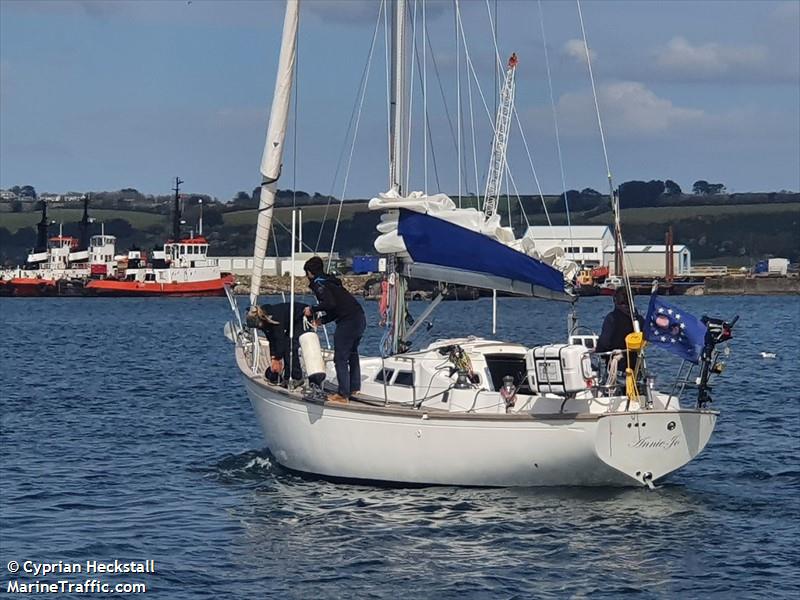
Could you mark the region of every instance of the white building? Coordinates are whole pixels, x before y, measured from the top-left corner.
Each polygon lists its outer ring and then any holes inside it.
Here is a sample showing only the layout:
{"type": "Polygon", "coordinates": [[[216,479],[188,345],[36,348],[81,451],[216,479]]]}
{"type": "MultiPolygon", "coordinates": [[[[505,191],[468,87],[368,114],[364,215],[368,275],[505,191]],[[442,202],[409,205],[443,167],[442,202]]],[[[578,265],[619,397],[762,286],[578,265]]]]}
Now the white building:
{"type": "Polygon", "coordinates": [[[529,226],[525,234],[535,242],[537,250],[542,254],[554,247],[564,248],[565,258],[573,261],[577,264],[589,267],[606,265],[614,261],[614,236],[609,226],[595,225],[576,225],[571,227],[563,226],[529,226]]]}
{"type": "MultiPolygon", "coordinates": [[[[253,257],[233,256],[226,257],[214,257],[221,272],[230,273],[236,275],[251,275],[253,268],[253,257]]],[[[292,264],[291,257],[268,257],[264,259],[263,274],[267,276],[288,275],[292,270],[292,264]]],[[[295,256],[294,272],[296,276],[304,276],[303,266],[308,259],[315,255],[320,257],[327,265],[328,253],[297,252],[295,256]]],[[[335,252],[332,259],[337,260],[340,256],[335,252]]]]}
{"type": "MultiPolygon", "coordinates": [[[[633,277],[666,277],[667,247],[663,245],[625,245],[625,263],[624,267],[629,275],[633,277]]],[[[673,276],[688,276],[692,270],[690,250],[684,245],[674,244],[673,249],[673,276]]],[[[612,275],[614,271],[614,262],[612,258],[609,266],[612,275]]]]}

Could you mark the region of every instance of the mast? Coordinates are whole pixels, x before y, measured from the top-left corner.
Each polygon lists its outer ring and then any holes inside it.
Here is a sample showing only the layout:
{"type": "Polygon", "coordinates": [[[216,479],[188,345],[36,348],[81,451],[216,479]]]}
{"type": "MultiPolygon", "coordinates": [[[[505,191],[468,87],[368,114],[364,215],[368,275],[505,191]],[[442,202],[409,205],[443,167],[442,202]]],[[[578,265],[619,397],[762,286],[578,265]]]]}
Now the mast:
{"type": "Polygon", "coordinates": [[[79,250],[84,250],[88,249],[89,243],[89,231],[90,219],[88,213],[89,195],[83,195],[83,215],[79,225],[79,250]]]}
{"type": "Polygon", "coordinates": [[[281,172],[281,163],[287,126],[289,108],[295,62],[299,14],[299,0],[287,0],[279,62],[266,140],[260,170],[262,178],[251,282],[250,305],[255,306],[258,298],[272,219],[277,185],[281,172]]]}
{"type": "Polygon", "coordinates": [[[177,177],[175,179],[174,196],[173,225],[172,241],[176,243],[180,240],[181,213],[179,189],[183,181],[177,177]]]}
{"type": "Polygon", "coordinates": [[[405,93],[405,70],[404,66],[405,56],[404,48],[405,44],[405,0],[395,0],[395,11],[392,16],[392,69],[390,106],[392,122],[390,136],[390,160],[389,189],[402,194],[402,184],[404,180],[403,145],[403,129],[405,108],[404,103],[405,93]]]}
{"type": "MultiPolygon", "coordinates": [[[[404,191],[402,182],[405,180],[404,149],[405,97],[405,21],[406,5],[405,0],[395,0],[395,9],[392,19],[392,78],[390,103],[392,120],[391,128],[390,181],[390,190],[402,195],[404,191]]],[[[405,301],[405,285],[400,262],[396,259],[388,261],[390,265],[389,272],[393,275],[392,296],[390,300],[391,312],[391,354],[400,354],[406,316],[405,301]]]]}
{"type": "Polygon", "coordinates": [[[37,240],[35,250],[36,253],[47,251],[48,233],[49,224],[47,216],[47,204],[45,200],[41,200],[41,204],[42,216],[37,225],[37,240]]]}

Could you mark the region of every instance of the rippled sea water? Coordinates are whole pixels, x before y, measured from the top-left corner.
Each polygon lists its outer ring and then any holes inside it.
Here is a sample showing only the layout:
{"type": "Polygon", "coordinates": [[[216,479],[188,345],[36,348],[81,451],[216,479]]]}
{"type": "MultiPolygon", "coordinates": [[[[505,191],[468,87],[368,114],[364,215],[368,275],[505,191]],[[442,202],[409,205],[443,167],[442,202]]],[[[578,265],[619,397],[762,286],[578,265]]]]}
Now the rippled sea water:
{"type": "MultiPolygon", "coordinates": [[[[800,591],[800,342],[800,304],[796,297],[689,297],[672,299],[692,314],[740,315],[727,371],[717,382],[714,407],[722,411],[715,435],[702,455],[653,491],[642,489],[499,489],[347,485],[285,472],[269,457],[221,328],[230,314],[225,299],[1,299],[0,584],[6,592],[8,561],[156,560],[156,574],[117,579],[146,582],[150,598],[483,598],[616,597],[631,593],[646,597],[792,597],[800,591]],[[776,360],[762,359],[761,351],[777,352],[776,360]]],[[[499,300],[498,337],[532,345],[565,337],[567,310],[563,304],[517,299],[499,300]]],[[[489,330],[491,301],[445,303],[437,310],[432,336],[443,337],[489,330]]],[[[582,322],[596,329],[611,306],[607,298],[586,298],[579,303],[582,322]]],[[[361,351],[374,353],[380,333],[373,326],[361,351]]],[[[655,350],[649,356],[671,371],[677,363],[655,350]]],[[[374,303],[367,306],[371,325],[376,322],[374,303]]]]}

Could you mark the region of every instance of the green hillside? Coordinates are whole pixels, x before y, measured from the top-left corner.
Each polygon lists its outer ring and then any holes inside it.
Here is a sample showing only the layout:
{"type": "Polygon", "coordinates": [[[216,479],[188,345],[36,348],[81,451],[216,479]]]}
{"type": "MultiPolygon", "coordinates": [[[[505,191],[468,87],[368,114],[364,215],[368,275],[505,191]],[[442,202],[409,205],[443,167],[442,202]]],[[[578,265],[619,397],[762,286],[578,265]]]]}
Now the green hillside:
{"type": "MultiPolygon", "coordinates": [[[[153,225],[163,224],[165,228],[169,226],[168,219],[163,215],[145,212],[104,209],[90,209],[90,215],[96,222],[107,221],[114,219],[122,219],[129,222],[135,229],[143,229],[153,225]]],[[[11,213],[0,213],[0,227],[4,228],[13,233],[22,228],[29,227],[35,227],[41,218],[41,212],[11,213]]],[[[79,222],[83,214],[83,210],[78,208],[48,208],[48,218],[57,223],[68,223],[79,222]]]]}

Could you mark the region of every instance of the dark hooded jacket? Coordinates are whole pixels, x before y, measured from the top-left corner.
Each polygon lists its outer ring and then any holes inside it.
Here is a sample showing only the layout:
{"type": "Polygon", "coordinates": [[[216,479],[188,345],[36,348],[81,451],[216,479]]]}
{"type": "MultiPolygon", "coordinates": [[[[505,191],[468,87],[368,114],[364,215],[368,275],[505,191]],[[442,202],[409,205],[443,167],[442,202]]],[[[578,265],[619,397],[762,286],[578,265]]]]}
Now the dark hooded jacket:
{"type": "MultiPolygon", "coordinates": [[[[287,302],[270,305],[266,304],[261,307],[277,324],[266,324],[262,329],[267,337],[272,348],[272,352],[277,356],[282,357],[288,353],[289,349],[290,315],[291,303],[287,302]]],[[[294,336],[296,340],[303,332],[303,312],[307,305],[302,303],[295,303],[294,314],[294,336]]]]}
{"type": "MultiPolygon", "coordinates": [[[[626,307],[624,309],[618,306],[605,317],[602,328],[595,351],[599,353],[626,349],[625,337],[634,331],[631,316],[626,307]]],[[[623,358],[619,365],[620,370],[624,370],[627,364],[626,358],[623,358]]],[[[636,317],[643,332],[644,322],[638,313],[636,317]]],[[[631,355],[636,357],[636,352],[631,355]]]]}
{"type": "Polygon", "coordinates": [[[345,321],[358,318],[364,315],[361,305],[345,288],[337,277],[327,274],[323,274],[315,277],[310,284],[311,289],[319,303],[311,308],[314,314],[324,323],[345,321]],[[324,316],[318,314],[324,312],[324,316]]]}

